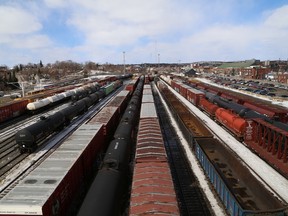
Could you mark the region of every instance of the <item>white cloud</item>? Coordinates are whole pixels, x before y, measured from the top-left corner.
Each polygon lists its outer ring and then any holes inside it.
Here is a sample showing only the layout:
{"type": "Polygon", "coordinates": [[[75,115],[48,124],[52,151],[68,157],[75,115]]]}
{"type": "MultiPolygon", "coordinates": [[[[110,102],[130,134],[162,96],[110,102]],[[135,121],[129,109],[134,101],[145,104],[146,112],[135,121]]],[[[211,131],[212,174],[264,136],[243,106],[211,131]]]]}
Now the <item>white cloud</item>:
{"type": "Polygon", "coordinates": [[[68,6],[70,4],[72,4],[67,0],[44,0],[44,3],[50,8],[60,8],[68,6]]]}
{"type": "Polygon", "coordinates": [[[40,30],[42,26],[40,22],[33,16],[27,11],[24,10],[20,8],[17,8],[9,6],[0,6],[0,12],[1,16],[0,23],[0,34],[25,34],[40,30]]]}
{"type": "Polygon", "coordinates": [[[288,5],[270,11],[253,18],[253,20],[245,20],[244,16],[240,17],[246,7],[251,10],[257,6],[254,0],[205,0],[201,1],[193,0],[155,0],[151,1],[137,0],[45,0],[41,1],[34,1],[29,5],[14,4],[9,6],[0,6],[0,46],[4,44],[14,52],[26,50],[25,59],[40,58],[47,62],[69,59],[82,62],[89,60],[102,63],[108,62],[113,63],[122,63],[122,51],[126,51],[126,63],[157,62],[157,54],[160,53],[160,62],[187,62],[195,60],[234,60],[254,58],[288,58],[288,46],[286,41],[288,37],[288,5]],[[67,26],[62,29],[72,31],[68,33],[61,32],[61,26],[64,22],[67,26]],[[65,39],[70,33],[74,35],[70,38],[65,39]],[[69,41],[73,41],[73,45],[69,45],[69,41]],[[58,44],[65,40],[65,44],[58,44]]]}
{"type": "Polygon", "coordinates": [[[142,1],[126,0],[122,1],[102,0],[97,1],[85,0],[87,1],[74,0],[79,6],[70,18],[69,23],[84,33],[89,43],[96,44],[104,44],[109,46],[113,45],[117,46],[131,44],[140,40],[144,37],[149,39],[167,35],[174,31],[189,29],[189,25],[196,23],[199,18],[197,11],[192,12],[187,8],[175,7],[174,3],[163,0],[147,1],[142,1]]]}
{"type": "Polygon", "coordinates": [[[47,35],[33,34],[34,35],[30,35],[19,38],[15,38],[12,42],[11,40],[11,47],[15,48],[24,49],[38,49],[52,46],[53,44],[53,43],[47,35]]]}
{"type": "Polygon", "coordinates": [[[272,10],[265,22],[264,25],[271,28],[285,29],[288,30],[288,5],[286,5],[284,6],[273,11],[272,10]]]}

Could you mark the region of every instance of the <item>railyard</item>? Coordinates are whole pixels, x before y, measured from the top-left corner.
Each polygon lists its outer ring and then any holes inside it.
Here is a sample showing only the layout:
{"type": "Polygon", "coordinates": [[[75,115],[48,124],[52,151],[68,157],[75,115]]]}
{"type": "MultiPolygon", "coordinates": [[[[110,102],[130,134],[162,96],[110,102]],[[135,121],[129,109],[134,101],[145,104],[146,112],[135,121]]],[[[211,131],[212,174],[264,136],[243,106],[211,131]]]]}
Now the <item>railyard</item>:
{"type": "MultiPolygon", "coordinates": [[[[144,205],[142,199],[148,199],[141,198],[137,201],[132,201],[136,193],[128,190],[121,193],[125,195],[117,196],[117,186],[107,198],[107,194],[99,200],[111,201],[110,209],[114,204],[118,208],[117,215],[138,215],[147,212],[154,213],[160,212],[175,215],[179,214],[184,215],[198,214],[205,215],[224,215],[228,214],[235,215],[243,215],[247,213],[262,213],[267,211],[284,216],[287,211],[287,207],[288,197],[285,191],[288,187],[288,183],[287,178],[282,175],[236,139],[220,126],[212,119],[201,111],[174,88],[166,83],[162,80],[158,80],[157,84],[151,81],[145,79],[145,84],[141,94],[142,113],[144,108],[149,114],[138,113],[134,115],[140,115],[140,120],[155,118],[159,120],[161,127],[160,134],[163,143],[161,144],[162,152],[166,147],[166,152],[162,158],[166,158],[169,165],[168,173],[172,173],[173,182],[171,187],[171,179],[166,181],[170,182],[170,192],[161,190],[160,194],[171,197],[174,193],[177,198],[163,201],[164,208],[160,205],[153,211],[151,205],[144,205]],[[201,143],[205,139],[212,139],[214,136],[222,146],[228,146],[230,154],[235,158],[230,161],[221,161],[221,157],[214,161],[205,150],[201,143]],[[227,171],[221,170],[221,164],[226,164],[229,168],[226,177],[220,174],[227,171]],[[237,194],[235,190],[241,188],[249,198],[241,198],[241,193],[237,194]],[[246,170],[239,168],[239,165],[235,165],[235,160],[241,160],[244,164],[246,170]],[[241,181],[238,186],[235,182],[226,184],[226,180],[227,176],[232,176],[231,182],[236,181],[241,181]],[[241,177],[236,174],[240,171],[246,173],[253,173],[252,175],[248,174],[241,177]],[[144,206],[141,213],[137,212],[138,203],[144,206]],[[246,181],[247,175],[252,182],[252,176],[256,176],[252,184],[246,181]],[[119,206],[119,201],[122,197],[126,197],[126,201],[119,206]],[[256,201],[263,195],[264,201],[256,201]],[[245,204],[238,201],[248,199],[245,204]],[[251,186],[256,190],[248,190],[251,186]],[[167,205],[175,206],[169,209],[167,205]],[[155,108],[150,104],[156,104],[155,108]],[[149,99],[147,99],[147,95],[150,95],[149,99]],[[235,168],[235,172],[230,170],[235,168]],[[209,157],[204,159],[205,155],[209,157]],[[134,206],[134,209],[128,209],[134,206]],[[203,135],[201,131],[205,131],[203,135]],[[265,198],[268,203],[265,203],[265,198]],[[206,178],[204,174],[206,171],[206,178]]],[[[63,201],[58,198],[52,198],[47,208],[45,202],[34,206],[37,210],[26,209],[29,204],[22,203],[25,198],[25,194],[21,194],[19,201],[19,207],[18,212],[13,212],[15,208],[15,203],[13,203],[13,191],[18,191],[29,178],[28,172],[27,177],[17,177],[17,182],[12,183],[16,177],[14,172],[11,176],[5,178],[2,182],[11,184],[8,190],[2,192],[0,203],[1,215],[24,215],[35,214],[44,214],[49,215],[52,210],[58,212],[65,214],[71,213],[76,215],[83,199],[84,195],[74,189],[75,195],[67,194],[68,199],[63,201]],[[69,212],[63,212],[63,208],[69,206],[69,212]]],[[[93,174],[100,166],[105,150],[99,154],[89,144],[87,148],[94,152],[85,166],[80,169],[88,169],[83,176],[89,175],[90,179],[86,180],[86,184],[90,185],[93,174]]],[[[107,134],[107,131],[112,133],[112,125],[117,126],[114,115],[100,123],[108,128],[101,127],[99,120],[97,121],[99,133],[107,134]],[[114,119],[112,124],[110,119],[114,119]]],[[[148,140],[149,145],[145,147],[150,163],[155,163],[155,160],[159,161],[159,157],[155,155],[159,146],[155,146],[155,141],[148,140]]],[[[135,165],[137,174],[137,152],[138,144],[134,148],[136,148],[135,161],[133,151],[129,154],[131,170],[127,175],[131,177],[126,181],[133,185],[133,170],[135,165]]],[[[119,161],[113,160],[107,164],[107,170],[117,167],[117,171],[119,171],[119,161]]],[[[136,133],[142,130],[139,128],[131,133],[131,143],[137,141],[136,133]]],[[[148,185],[152,185],[153,189],[167,187],[162,185],[158,185],[154,182],[148,181],[148,185]]],[[[57,197],[58,192],[60,197],[67,193],[67,189],[56,192],[50,192],[57,197]]],[[[84,187],[81,182],[77,182],[75,187],[82,185],[85,192],[89,191],[88,186],[84,187]]],[[[151,198],[155,195],[149,194],[150,199],[150,203],[159,201],[159,196],[156,200],[151,198]]],[[[127,84],[125,88],[130,91],[137,91],[136,86],[129,88],[127,84]]],[[[88,112],[93,113],[105,108],[98,107],[88,112]]],[[[111,134],[102,140],[103,145],[107,146],[104,141],[111,139],[111,134]]],[[[118,108],[118,120],[123,112],[123,108],[118,108]]],[[[65,181],[69,183],[73,176],[67,176],[65,181]]],[[[27,163],[29,164],[33,158],[29,154],[27,163]]],[[[27,169],[19,165],[16,171],[27,169]]],[[[33,170],[42,169],[33,167],[29,172],[34,173],[33,170]]],[[[39,166],[44,163],[46,159],[41,159],[39,166]]],[[[146,191],[147,195],[152,188],[147,187],[146,191]]],[[[128,160],[129,156],[125,152],[125,160],[128,160]]],[[[86,209],[85,213],[78,213],[80,215],[88,215],[86,209]]],[[[155,135],[146,133],[149,138],[155,135]]],[[[91,203],[90,206],[94,204],[91,199],[87,201],[91,203]]],[[[130,108],[132,112],[136,112],[135,108],[130,108]]],[[[89,213],[94,213],[98,209],[94,209],[89,213]]],[[[287,144],[287,140],[284,139],[283,145],[287,144]]],[[[160,158],[161,164],[166,160],[160,158]]],[[[33,181],[29,186],[33,187],[33,181]]],[[[119,186],[119,182],[113,183],[119,186]]],[[[214,145],[212,141],[207,142],[214,145]]],[[[155,179],[156,182],[162,179],[155,179]]],[[[125,117],[129,119],[131,115],[125,117]]],[[[216,148],[212,150],[218,152],[216,148]]],[[[62,144],[58,146],[61,149],[62,144]]],[[[108,187],[110,181],[107,181],[108,187]]],[[[89,141],[92,143],[96,141],[89,141]]]]}

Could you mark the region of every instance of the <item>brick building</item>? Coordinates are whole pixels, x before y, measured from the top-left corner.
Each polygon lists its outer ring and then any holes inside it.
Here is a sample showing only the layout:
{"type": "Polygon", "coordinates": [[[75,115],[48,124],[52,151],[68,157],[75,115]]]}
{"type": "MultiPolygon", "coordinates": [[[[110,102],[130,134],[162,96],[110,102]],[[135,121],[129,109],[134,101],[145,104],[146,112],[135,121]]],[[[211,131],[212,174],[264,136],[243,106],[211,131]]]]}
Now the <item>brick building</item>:
{"type": "Polygon", "coordinates": [[[283,73],[278,73],[278,77],[277,78],[279,83],[281,83],[288,84],[288,72],[281,72],[283,73]]]}
{"type": "Polygon", "coordinates": [[[244,78],[251,79],[265,79],[265,76],[270,72],[270,68],[269,68],[258,66],[257,67],[255,66],[256,67],[242,68],[240,70],[239,75],[244,78]]]}

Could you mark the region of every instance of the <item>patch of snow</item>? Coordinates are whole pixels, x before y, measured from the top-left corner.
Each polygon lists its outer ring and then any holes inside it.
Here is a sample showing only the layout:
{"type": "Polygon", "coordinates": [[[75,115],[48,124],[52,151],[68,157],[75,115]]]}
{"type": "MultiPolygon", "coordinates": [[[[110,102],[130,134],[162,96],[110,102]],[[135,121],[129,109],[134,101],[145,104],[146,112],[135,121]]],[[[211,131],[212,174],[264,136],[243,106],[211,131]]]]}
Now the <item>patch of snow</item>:
{"type": "Polygon", "coordinates": [[[181,130],[178,126],[176,121],[174,119],[168,107],[161,94],[159,93],[158,88],[156,88],[158,92],[162,102],[168,114],[173,127],[176,131],[178,136],[181,141],[181,145],[182,145],[189,162],[192,170],[198,180],[198,181],[206,196],[209,201],[213,211],[214,211],[214,214],[218,216],[227,215],[220,204],[218,203],[217,199],[211,190],[209,186],[208,180],[207,180],[205,175],[200,164],[199,164],[197,159],[196,157],[190,148],[188,143],[183,134],[181,130]]]}
{"type": "Polygon", "coordinates": [[[288,195],[287,191],[288,185],[288,180],[280,174],[273,168],[259,157],[243,144],[238,141],[231,135],[225,130],[196,107],[193,105],[181,95],[169,86],[170,89],[198,118],[205,122],[208,127],[222,140],[223,140],[225,144],[243,160],[248,166],[252,168],[254,172],[270,186],[287,204],[288,202],[288,195]]]}

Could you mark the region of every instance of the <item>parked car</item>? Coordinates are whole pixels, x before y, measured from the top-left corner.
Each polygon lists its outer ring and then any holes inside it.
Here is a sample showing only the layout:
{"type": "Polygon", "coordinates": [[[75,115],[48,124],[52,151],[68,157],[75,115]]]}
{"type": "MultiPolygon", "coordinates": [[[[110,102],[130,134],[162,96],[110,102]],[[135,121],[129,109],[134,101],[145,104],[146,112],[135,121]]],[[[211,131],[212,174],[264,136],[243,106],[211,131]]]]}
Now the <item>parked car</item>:
{"type": "Polygon", "coordinates": [[[270,93],[270,92],[265,95],[270,96],[276,96],[276,94],[274,93],[270,93]]]}

